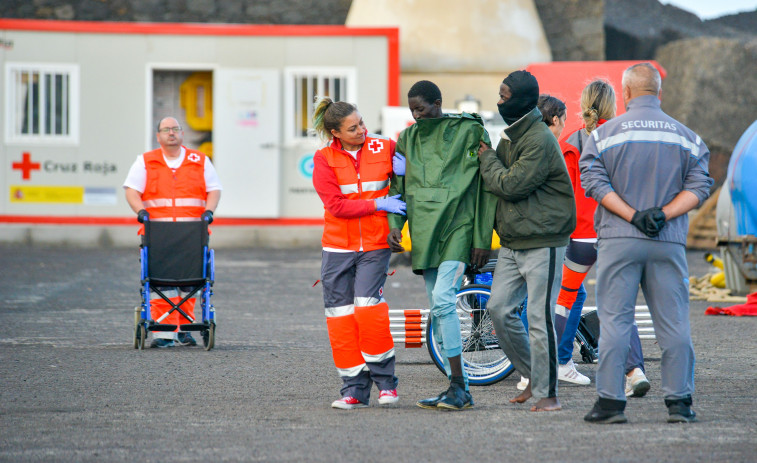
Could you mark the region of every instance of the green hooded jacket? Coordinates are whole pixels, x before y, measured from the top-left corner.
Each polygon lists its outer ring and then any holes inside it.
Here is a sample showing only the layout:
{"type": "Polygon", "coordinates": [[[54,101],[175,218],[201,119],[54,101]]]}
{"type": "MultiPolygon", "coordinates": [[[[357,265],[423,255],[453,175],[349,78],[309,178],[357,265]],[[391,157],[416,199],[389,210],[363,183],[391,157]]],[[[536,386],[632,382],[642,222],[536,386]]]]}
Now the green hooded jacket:
{"type": "MultiPolygon", "coordinates": [[[[460,261],[470,264],[471,248],[490,249],[496,205],[496,197],[484,191],[483,181],[480,176],[478,154],[479,140],[489,144],[489,136],[479,115],[464,113],[460,115],[445,115],[440,118],[419,120],[400,134],[395,150],[406,157],[406,176],[394,176],[389,193],[390,197],[399,193],[407,204],[407,217],[412,245],[411,256],[413,272],[420,273],[424,269],[437,267],[444,261],[460,261]]],[[[402,228],[406,218],[400,215],[388,214],[390,228],[402,228]]]]}

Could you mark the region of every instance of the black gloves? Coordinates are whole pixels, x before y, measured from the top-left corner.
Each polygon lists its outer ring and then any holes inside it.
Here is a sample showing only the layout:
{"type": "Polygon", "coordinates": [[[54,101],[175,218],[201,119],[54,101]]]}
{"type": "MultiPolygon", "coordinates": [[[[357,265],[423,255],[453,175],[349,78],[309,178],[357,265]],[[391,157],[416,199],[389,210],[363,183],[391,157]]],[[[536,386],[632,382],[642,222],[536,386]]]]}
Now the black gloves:
{"type": "Polygon", "coordinates": [[[206,220],[210,225],[213,221],[213,212],[209,210],[205,210],[201,216],[201,220],[206,220]]]}
{"type": "Polygon", "coordinates": [[[656,237],[665,226],[666,218],[664,213],[660,207],[654,207],[641,211],[637,211],[633,216],[631,222],[637,228],[648,237],[656,237]]]}

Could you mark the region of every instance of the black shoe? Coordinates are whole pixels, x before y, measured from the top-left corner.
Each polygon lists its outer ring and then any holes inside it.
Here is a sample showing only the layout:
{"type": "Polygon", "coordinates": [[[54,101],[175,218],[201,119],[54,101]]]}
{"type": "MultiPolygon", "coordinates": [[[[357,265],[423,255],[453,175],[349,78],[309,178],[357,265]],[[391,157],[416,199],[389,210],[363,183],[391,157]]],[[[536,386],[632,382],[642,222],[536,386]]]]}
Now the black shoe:
{"type": "Polygon", "coordinates": [[[592,409],[584,418],[585,421],[594,423],[603,424],[626,423],[627,419],[623,413],[625,408],[626,402],[621,400],[608,399],[599,397],[592,409]]]}
{"type": "Polygon", "coordinates": [[[179,332],[178,334],[178,338],[177,342],[179,345],[186,346],[196,346],[197,344],[196,340],[192,337],[190,333],[179,332]]]}
{"type": "Polygon", "coordinates": [[[158,338],[154,339],[153,339],[150,345],[151,348],[164,348],[173,347],[174,345],[174,340],[170,339],[158,338]]]}
{"type": "Polygon", "coordinates": [[[697,421],[696,414],[690,407],[692,403],[692,398],[689,396],[681,399],[665,399],[665,403],[668,408],[669,416],[666,422],[673,423],[688,423],[697,421]]]}
{"type": "Polygon", "coordinates": [[[473,402],[471,394],[464,389],[464,382],[461,384],[453,380],[450,385],[449,389],[443,394],[437,404],[437,408],[449,410],[461,410],[465,408],[469,408],[473,406],[473,402]]]}
{"type": "Polygon", "coordinates": [[[436,409],[439,402],[445,393],[438,394],[438,396],[430,398],[418,400],[416,403],[417,406],[421,408],[432,409],[436,409]]]}

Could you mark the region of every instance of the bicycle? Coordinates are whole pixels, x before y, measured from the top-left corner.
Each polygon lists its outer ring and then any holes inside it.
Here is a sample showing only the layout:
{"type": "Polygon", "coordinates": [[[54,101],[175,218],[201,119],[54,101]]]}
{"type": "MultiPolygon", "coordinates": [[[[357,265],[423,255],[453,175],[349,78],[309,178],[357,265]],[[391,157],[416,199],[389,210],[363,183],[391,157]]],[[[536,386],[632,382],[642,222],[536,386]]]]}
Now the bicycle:
{"type": "MultiPolygon", "coordinates": [[[[457,294],[456,309],[460,320],[463,345],[462,360],[471,385],[482,386],[493,384],[505,379],[514,371],[514,367],[499,346],[492,322],[486,307],[491,293],[491,285],[496,259],[491,259],[485,266],[477,270],[468,270],[464,276],[462,285],[457,294]]],[[[433,362],[440,371],[445,374],[440,349],[433,336],[433,329],[429,321],[430,309],[390,309],[390,328],[395,344],[404,343],[406,348],[420,348],[425,344],[433,362]]],[[[596,363],[598,359],[598,338],[599,331],[596,307],[584,307],[582,311],[584,316],[575,337],[575,345],[585,363],[596,363]]],[[[647,306],[636,306],[635,320],[639,326],[640,338],[655,340],[656,338],[647,306]]],[[[524,309],[525,300],[520,309],[524,309]]]]}
{"type": "MultiPolygon", "coordinates": [[[[514,369],[511,363],[499,346],[492,322],[486,307],[491,291],[490,283],[496,260],[490,260],[487,265],[478,270],[468,270],[464,277],[463,284],[457,294],[456,310],[460,319],[463,345],[462,360],[471,385],[483,386],[493,384],[509,376],[514,369]]],[[[444,373],[444,369],[439,346],[434,339],[432,326],[429,322],[430,309],[422,310],[390,310],[390,328],[405,328],[402,332],[392,331],[395,342],[405,342],[405,347],[414,348],[421,347],[425,344],[432,359],[437,368],[444,373]],[[402,318],[395,317],[402,314],[402,318]]]]}

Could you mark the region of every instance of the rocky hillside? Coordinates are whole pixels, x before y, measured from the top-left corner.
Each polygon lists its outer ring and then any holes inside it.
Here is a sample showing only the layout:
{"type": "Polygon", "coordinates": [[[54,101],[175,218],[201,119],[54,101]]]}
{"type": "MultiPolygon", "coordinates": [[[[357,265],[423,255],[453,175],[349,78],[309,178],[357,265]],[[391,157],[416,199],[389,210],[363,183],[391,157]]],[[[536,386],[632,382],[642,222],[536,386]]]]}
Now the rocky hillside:
{"type": "Polygon", "coordinates": [[[671,42],[657,50],[655,57],[668,71],[668,76],[663,82],[662,108],[694,130],[706,141],[711,152],[711,174],[718,184],[724,181],[728,160],[740,136],[757,118],[757,63],[757,37],[739,39],[703,36],[671,42]]]}
{"type": "Polygon", "coordinates": [[[250,24],[328,24],[341,25],[345,23],[351,0],[286,0],[264,1],[231,0],[0,0],[0,17],[7,18],[112,21],[189,22],[239,23],[250,24]]]}
{"type": "MultiPolygon", "coordinates": [[[[707,36],[733,38],[754,34],[757,30],[753,21],[751,30],[735,18],[729,21],[716,20],[702,21],[698,16],[671,5],[663,5],[657,0],[605,0],[605,17],[604,22],[606,45],[606,59],[611,60],[634,59],[653,59],[659,47],[676,40],[707,36]],[[739,28],[731,26],[739,23],[739,28]]],[[[733,15],[738,18],[743,15],[733,15]]]]}

